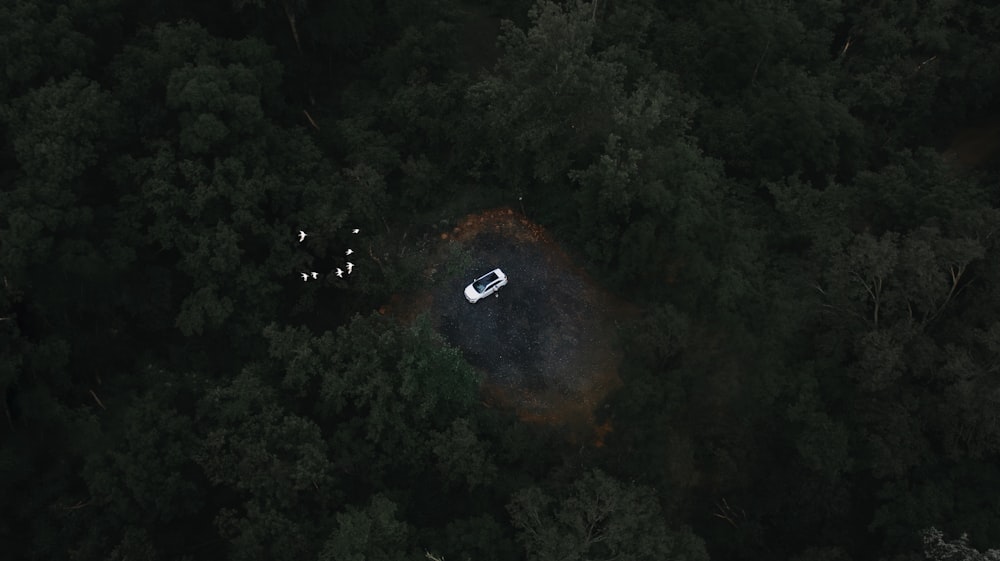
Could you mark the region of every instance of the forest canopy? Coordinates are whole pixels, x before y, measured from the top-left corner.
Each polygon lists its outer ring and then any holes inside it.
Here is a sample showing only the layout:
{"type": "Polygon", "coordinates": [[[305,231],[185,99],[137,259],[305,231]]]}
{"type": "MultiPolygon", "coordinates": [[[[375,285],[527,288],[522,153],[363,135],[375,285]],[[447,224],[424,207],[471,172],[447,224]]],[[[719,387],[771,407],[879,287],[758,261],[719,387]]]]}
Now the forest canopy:
{"type": "Polygon", "coordinates": [[[0,14],[0,381],[4,418],[0,423],[0,548],[9,559],[296,560],[434,561],[1000,559],[1000,58],[1000,5],[988,0],[704,0],[532,0],[139,2],[134,0],[9,0],[0,14]],[[467,255],[449,254],[446,266],[433,250],[468,214],[505,208],[547,232],[602,289],[639,311],[614,325],[620,385],[593,408],[599,439],[492,406],[480,391],[489,375],[434,326],[434,307],[412,317],[386,312],[434,283],[472,276],[467,255]]]}

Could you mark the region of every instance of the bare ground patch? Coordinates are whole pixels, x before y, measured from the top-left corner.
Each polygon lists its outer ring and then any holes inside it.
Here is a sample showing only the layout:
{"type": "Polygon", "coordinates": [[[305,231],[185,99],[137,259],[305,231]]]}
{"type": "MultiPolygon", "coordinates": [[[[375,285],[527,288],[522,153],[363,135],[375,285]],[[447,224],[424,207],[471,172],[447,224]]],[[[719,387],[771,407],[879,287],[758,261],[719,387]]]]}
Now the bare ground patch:
{"type": "Polygon", "coordinates": [[[950,146],[944,153],[945,157],[950,157],[967,166],[978,166],[995,162],[1000,156],[1000,116],[993,115],[984,118],[976,124],[961,129],[953,138],[950,146]]]}
{"type": "Polygon", "coordinates": [[[506,207],[466,217],[454,230],[440,234],[441,255],[448,254],[448,244],[459,244],[472,258],[459,275],[444,279],[432,269],[430,290],[400,299],[391,311],[407,319],[426,311],[441,334],[453,345],[462,350],[467,361],[483,373],[482,393],[486,405],[513,409],[521,419],[565,427],[599,445],[610,425],[595,426],[594,412],[607,393],[619,385],[618,368],[621,358],[617,342],[616,322],[636,312],[629,306],[612,300],[562,250],[542,228],[506,207]],[[471,305],[463,298],[463,290],[474,278],[497,267],[503,268],[510,281],[498,294],[471,305]]]}

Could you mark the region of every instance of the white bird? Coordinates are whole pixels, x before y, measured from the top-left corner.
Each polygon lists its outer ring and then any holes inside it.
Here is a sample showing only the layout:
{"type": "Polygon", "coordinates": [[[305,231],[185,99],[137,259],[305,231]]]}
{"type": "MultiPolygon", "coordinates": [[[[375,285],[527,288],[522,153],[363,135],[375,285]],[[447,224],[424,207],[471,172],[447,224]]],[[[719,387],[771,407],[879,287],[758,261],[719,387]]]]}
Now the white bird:
{"type": "Polygon", "coordinates": [[[314,271],[310,273],[313,279],[318,279],[318,273],[314,271]]]}
{"type": "Polygon", "coordinates": [[[353,250],[349,248],[346,252],[346,255],[350,256],[353,252],[353,250]]]}
{"type": "Polygon", "coordinates": [[[309,275],[310,274],[302,272],[301,275],[303,277],[303,281],[308,281],[309,277],[309,275]]]}
{"type": "Polygon", "coordinates": [[[300,244],[307,236],[307,235],[304,231],[300,230],[298,236],[300,244]]]}
{"type": "Polygon", "coordinates": [[[358,234],[360,230],[356,228],[352,230],[353,235],[354,234],[358,234]]]}
{"type": "Polygon", "coordinates": [[[347,262],[346,265],[348,274],[351,274],[353,267],[353,263],[349,262],[347,262]]]}
{"type": "Polygon", "coordinates": [[[341,278],[343,277],[343,273],[342,269],[338,268],[335,271],[336,275],[341,278]]]}

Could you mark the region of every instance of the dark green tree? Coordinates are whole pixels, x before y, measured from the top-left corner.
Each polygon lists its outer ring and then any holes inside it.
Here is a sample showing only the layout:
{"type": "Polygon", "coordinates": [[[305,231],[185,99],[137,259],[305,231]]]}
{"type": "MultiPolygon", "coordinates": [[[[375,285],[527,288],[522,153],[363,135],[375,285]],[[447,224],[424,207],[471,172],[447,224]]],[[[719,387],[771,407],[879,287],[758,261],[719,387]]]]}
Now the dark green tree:
{"type": "Polygon", "coordinates": [[[5,75],[0,80],[0,103],[13,96],[19,96],[31,88],[39,86],[49,80],[62,80],[72,74],[91,71],[103,55],[116,48],[122,37],[122,0],[99,0],[92,2],[60,2],[48,0],[15,0],[0,7],[0,55],[7,62],[5,75]]]}
{"type": "Polygon", "coordinates": [[[504,53],[495,70],[470,89],[470,101],[484,111],[485,148],[492,156],[500,180],[510,182],[513,189],[527,191],[529,184],[535,181],[548,185],[561,183],[574,163],[596,149],[611,130],[614,108],[620,103],[623,93],[621,86],[626,70],[620,63],[611,62],[592,50],[594,25],[590,4],[571,2],[564,7],[552,2],[540,2],[529,11],[531,26],[524,31],[509,21],[503,22],[500,40],[504,53]]]}
{"type": "Polygon", "coordinates": [[[281,297],[300,272],[320,269],[325,276],[336,266],[331,258],[346,238],[337,233],[349,216],[354,226],[374,224],[380,215],[384,185],[380,175],[361,163],[339,174],[300,127],[282,128],[264,114],[268,111],[282,111],[277,88],[282,75],[268,48],[257,40],[230,42],[213,38],[201,27],[188,23],[149,30],[114,63],[121,103],[135,113],[137,125],[147,140],[120,157],[114,169],[117,185],[138,185],[122,195],[116,218],[121,234],[140,240],[148,263],[177,268],[168,280],[177,288],[176,325],[185,336],[218,332],[224,324],[249,336],[280,312],[282,303],[290,309],[297,298],[281,297]],[[308,246],[299,246],[294,237],[299,228],[312,233],[308,246]],[[147,99],[141,107],[134,100],[147,99]]]}
{"type": "Polygon", "coordinates": [[[278,392],[263,383],[261,374],[249,367],[228,384],[208,391],[199,405],[198,426],[204,427],[199,445],[193,455],[210,482],[234,492],[239,500],[220,509],[215,521],[221,535],[228,540],[233,558],[241,559],[292,559],[316,555],[318,538],[323,531],[327,511],[337,505],[342,494],[340,478],[336,477],[328,446],[319,428],[314,422],[287,412],[282,406],[278,392]]]}
{"type": "Polygon", "coordinates": [[[704,560],[708,558],[702,541],[687,529],[667,530],[655,500],[650,489],[622,483],[596,469],[586,473],[556,498],[535,486],[517,492],[508,506],[513,523],[519,531],[519,540],[525,548],[529,559],[538,560],[616,559],[622,556],[634,559],[681,559],[704,560]]]}
{"type": "Polygon", "coordinates": [[[322,561],[337,561],[341,560],[362,561],[378,559],[403,559],[408,557],[408,544],[411,530],[406,522],[398,520],[397,513],[398,507],[393,501],[382,495],[373,495],[367,505],[359,508],[351,507],[336,516],[336,528],[327,540],[318,558],[322,561]]]}
{"type": "Polygon", "coordinates": [[[933,527],[926,530],[923,535],[924,551],[925,558],[929,561],[994,561],[1000,558],[1000,550],[992,549],[981,552],[969,546],[968,534],[963,534],[954,540],[945,540],[942,532],[933,527]]]}
{"type": "Polygon", "coordinates": [[[386,471],[401,465],[421,470],[430,463],[439,462],[446,473],[473,481],[489,480],[491,467],[483,448],[466,433],[462,444],[445,437],[460,435],[464,421],[455,421],[467,412],[475,394],[477,377],[454,348],[447,347],[425,320],[407,328],[387,318],[374,314],[367,317],[358,317],[335,333],[313,336],[301,329],[269,328],[270,354],[283,378],[280,382],[293,395],[314,397],[309,412],[321,425],[330,427],[329,443],[342,452],[335,460],[340,468],[382,486],[386,471]]]}

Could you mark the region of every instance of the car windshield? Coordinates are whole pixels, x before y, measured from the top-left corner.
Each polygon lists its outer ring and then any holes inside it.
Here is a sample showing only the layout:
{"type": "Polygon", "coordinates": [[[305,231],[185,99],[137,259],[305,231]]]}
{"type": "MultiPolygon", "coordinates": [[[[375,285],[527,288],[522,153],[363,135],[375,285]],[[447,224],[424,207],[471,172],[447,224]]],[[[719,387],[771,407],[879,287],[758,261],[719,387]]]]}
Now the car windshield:
{"type": "Polygon", "coordinates": [[[491,283],[499,277],[494,273],[492,272],[477,280],[473,285],[476,291],[480,293],[484,292],[490,283],[491,283]]]}

